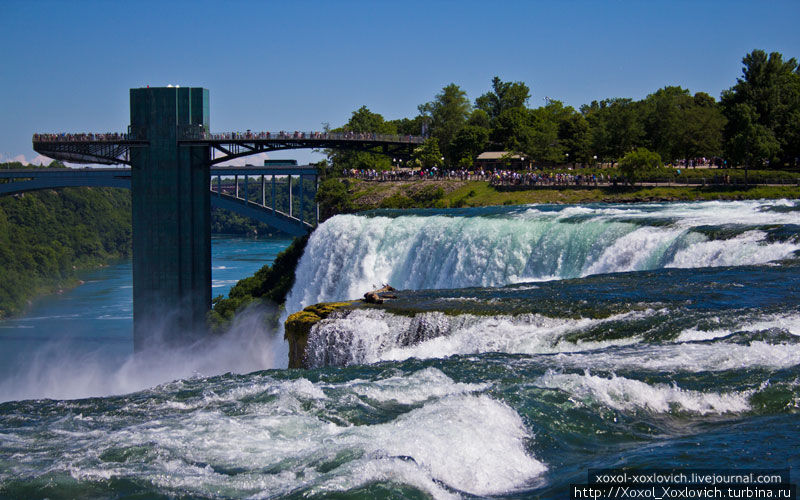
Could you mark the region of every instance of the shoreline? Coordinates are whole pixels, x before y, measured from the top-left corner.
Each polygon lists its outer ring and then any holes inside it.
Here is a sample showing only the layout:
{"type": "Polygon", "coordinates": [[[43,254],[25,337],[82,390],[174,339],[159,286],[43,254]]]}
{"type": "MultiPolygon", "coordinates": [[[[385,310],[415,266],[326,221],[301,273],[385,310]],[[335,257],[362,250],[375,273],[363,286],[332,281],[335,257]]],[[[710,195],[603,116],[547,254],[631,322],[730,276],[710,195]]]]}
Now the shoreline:
{"type": "Polygon", "coordinates": [[[0,309],[0,321],[11,320],[26,316],[37,301],[49,296],[62,295],[86,283],[86,280],[81,278],[82,274],[113,265],[114,263],[127,259],[119,256],[98,263],[85,266],[76,267],[73,269],[74,275],[67,278],[46,282],[34,287],[32,291],[25,299],[25,305],[17,309],[12,308],[0,309]]]}

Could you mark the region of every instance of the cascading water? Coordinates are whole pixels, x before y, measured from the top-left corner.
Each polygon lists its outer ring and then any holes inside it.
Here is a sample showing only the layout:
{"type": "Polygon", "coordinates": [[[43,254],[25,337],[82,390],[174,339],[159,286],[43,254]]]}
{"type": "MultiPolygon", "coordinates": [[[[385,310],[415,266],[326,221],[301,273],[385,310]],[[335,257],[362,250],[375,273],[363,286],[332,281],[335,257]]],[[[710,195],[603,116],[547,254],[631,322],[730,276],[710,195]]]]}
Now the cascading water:
{"type": "MultiPolygon", "coordinates": [[[[774,210],[775,203],[748,201],[668,204],[572,206],[493,207],[450,211],[381,211],[366,215],[339,215],[322,224],[312,236],[296,272],[296,282],[286,302],[287,311],[292,312],[314,303],[358,298],[367,291],[387,283],[399,289],[438,289],[503,286],[513,283],[581,277],[596,274],[678,267],[732,266],[764,263],[789,257],[800,248],[800,239],[795,236],[780,241],[770,237],[770,230],[800,222],[797,212],[774,210]]],[[[779,207],[793,207],[793,202],[777,202],[779,207]]]]}

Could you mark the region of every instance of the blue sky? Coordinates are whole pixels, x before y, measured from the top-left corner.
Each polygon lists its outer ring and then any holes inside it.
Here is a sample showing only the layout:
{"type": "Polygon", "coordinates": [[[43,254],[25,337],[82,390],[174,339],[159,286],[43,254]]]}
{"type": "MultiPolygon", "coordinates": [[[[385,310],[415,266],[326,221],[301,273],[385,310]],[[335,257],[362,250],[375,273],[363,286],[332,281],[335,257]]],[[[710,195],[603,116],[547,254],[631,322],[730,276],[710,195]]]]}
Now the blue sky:
{"type": "MultiPolygon", "coordinates": [[[[128,88],[174,84],[207,87],[211,94],[211,130],[320,130],[324,121],[336,127],[347,121],[352,111],[363,105],[389,119],[415,116],[417,105],[430,100],[451,81],[461,86],[472,100],[488,90],[492,76],[528,84],[532,89],[531,106],[541,105],[545,96],[576,106],[607,97],[641,98],[665,85],[678,85],[718,97],[721,91],[732,86],[741,72],[741,58],[755,47],[800,58],[800,1],[560,1],[285,1],[277,2],[209,1],[0,1],[0,161],[23,155],[28,161],[35,158],[29,141],[36,131],[123,131],[129,122],[128,88]]],[[[308,151],[282,152],[274,157],[295,157],[302,162],[318,158],[308,151]]]]}

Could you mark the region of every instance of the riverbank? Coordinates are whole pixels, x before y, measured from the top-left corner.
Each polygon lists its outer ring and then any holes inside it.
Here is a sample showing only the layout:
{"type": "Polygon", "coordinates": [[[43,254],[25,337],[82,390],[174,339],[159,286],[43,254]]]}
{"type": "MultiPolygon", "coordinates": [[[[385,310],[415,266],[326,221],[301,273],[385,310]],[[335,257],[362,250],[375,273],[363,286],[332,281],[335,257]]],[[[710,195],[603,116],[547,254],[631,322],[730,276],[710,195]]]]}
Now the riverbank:
{"type": "Polygon", "coordinates": [[[72,287],[78,283],[77,272],[93,269],[130,256],[131,229],[130,216],[130,197],[127,191],[109,188],[66,188],[61,190],[46,190],[12,196],[0,197],[0,276],[0,318],[12,316],[25,310],[36,297],[72,287]]]}
{"type": "Polygon", "coordinates": [[[800,187],[793,185],[766,186],[762,185],[745,186],[741,185],[679,185],[594,186],[493,186],[487,181],[470,181],[448,180],[379,182],[347,180],[347,190],[354,211],[382,208],[443,208],[550,203],[565,204],[694,201],[765,199],[789,199],[800,198],[800,187]]]}

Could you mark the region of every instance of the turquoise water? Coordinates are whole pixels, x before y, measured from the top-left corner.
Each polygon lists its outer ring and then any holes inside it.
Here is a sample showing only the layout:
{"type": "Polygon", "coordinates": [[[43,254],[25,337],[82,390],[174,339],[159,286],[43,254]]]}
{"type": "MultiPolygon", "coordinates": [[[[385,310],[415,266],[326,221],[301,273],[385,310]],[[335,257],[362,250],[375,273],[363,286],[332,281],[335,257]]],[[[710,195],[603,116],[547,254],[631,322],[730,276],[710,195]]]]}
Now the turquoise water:
{"type": "Polygon", "coordinates": [[[55,398],[0,402],[0,498],[569,498],[569,483],[586,482],[587,469],[615,467],[652,468],[794,468],[800,466],[800,202],[787,200],[771,202],[510,207],[456,211],[381,212],[331,218],[311,237],[288,303],[292,311],[312,301],[346,299],[371,286],[388,282],[402,289],[386,307],[364,307],[335,314],[312,330],[307,351],[310,370],[286,370],[281,333],[264,331],[257,310],[247,314],[233,330],[214,342],[150,359],[128,359],[116,368],[88,361],[36,370],[29,391],[54,390],[55,398]],[[80,389],[90,397],[69,398],[80,389]]]}

